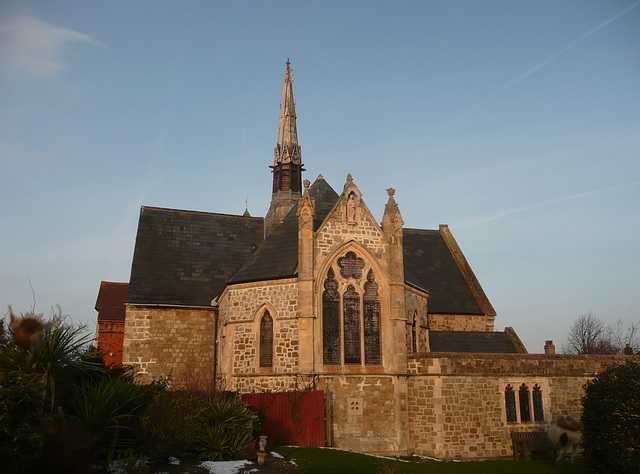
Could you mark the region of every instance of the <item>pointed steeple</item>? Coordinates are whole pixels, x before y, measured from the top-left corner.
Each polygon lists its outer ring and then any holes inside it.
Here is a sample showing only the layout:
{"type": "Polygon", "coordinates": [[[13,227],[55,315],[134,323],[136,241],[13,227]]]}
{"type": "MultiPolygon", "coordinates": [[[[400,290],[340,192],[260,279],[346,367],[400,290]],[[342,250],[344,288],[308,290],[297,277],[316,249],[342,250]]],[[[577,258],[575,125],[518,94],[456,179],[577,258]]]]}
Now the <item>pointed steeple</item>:
{"type": "Polygon", "coordinates": [[[293,96],[292,77],[292,73],[289,59],[287,59],[284,84],[279,123],[277,143],[274,152],[274,167],[281,163],[287,163],[289,162],[301,165],[301,151],[298,142],[296,121],[295,102],[293,96]]]}
{"type": "Polygon", "coordinates": [[[301,159],[301,148],[298,144],[295,105],[293,94],[291,63],[287,58],[284,80],[283,94],[280,111],[278,134],[277,142],[274,151],[274,162],[272,166],[273,180],[271,206],[265,218],[265,237],[274,229],[297,202],[301,195],[303,165],[301,159]]]}

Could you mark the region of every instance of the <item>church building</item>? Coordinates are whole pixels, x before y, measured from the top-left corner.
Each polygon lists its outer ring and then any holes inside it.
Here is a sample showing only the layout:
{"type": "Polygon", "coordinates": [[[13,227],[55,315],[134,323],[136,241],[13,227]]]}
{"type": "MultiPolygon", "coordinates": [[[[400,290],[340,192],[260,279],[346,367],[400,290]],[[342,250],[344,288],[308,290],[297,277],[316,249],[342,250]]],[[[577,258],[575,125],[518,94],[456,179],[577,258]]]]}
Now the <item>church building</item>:
{"type": "Polygon", "coordinates": [[[419,454],[445,459],[497,458],[511,455],[510,431],[544,430],[560,414],[579,418],[583,383],[609,363],[616,362],[616,356],[578,356],[556,355],[550,340],[544,354],[529,354],[513,329],[494,330],[496,312],[447,225],[434,229],[406,229],[393,189],[387,189],[388,200],[382,213],[373,215],[350,173],[337,189],[320,175],[312,183],[303,177],[304,166],[298,138],[291,66],[287,60],[272,171],[271,205],[265,218],[142,206],[126,302],[122,363],[135,365],[144,377],[208,375],[222,388],[245,393],[307,389],[325,390],[331,414],[329,429],[333,447],[389,455],[419,454]]]}

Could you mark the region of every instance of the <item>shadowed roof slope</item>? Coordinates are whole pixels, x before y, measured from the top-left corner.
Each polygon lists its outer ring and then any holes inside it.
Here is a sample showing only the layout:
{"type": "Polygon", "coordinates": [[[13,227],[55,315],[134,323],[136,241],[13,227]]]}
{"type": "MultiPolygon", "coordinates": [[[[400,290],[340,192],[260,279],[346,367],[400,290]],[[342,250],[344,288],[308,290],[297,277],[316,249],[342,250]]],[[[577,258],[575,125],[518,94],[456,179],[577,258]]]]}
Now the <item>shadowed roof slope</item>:
{"type": "Polygon", "coordinates": [[[309,188],[310,195],[315,199],[315,204],[314,231],[317,231],[320,226],[331,210],[335,205],[339,199],[339,195],[335,191],[324,179],[322,175],[319,175],[313,184],[309,188]]]}
{"type": "Polygon", "coordinates": [[[229,284],[242,282],[259,281],[292,277],[296,275],[297,271],[298,247],[298,219],[296,215],[297,203],[277,227],[271,232],[249,261],[230,279],[229,284]]]}
{"type": "Polygon", "coordinates": [[[470,287],[459,268],[440,232],[436,230],[403,229],[403,253],[405,273],[405,281],[410,284],[429,291],[429,300],[428,305],[429,313],[436,314],[484,314],[470,287]]]}
{"type": "Polygon", "coordinates": [[[98,320],[125,320],[125,304],[127,297],[129,283],[110,282],[102,281],[100,287],[99,292],[95,306],[96,311],[98,311],[98,320]]]}
{"type": "Polygon", "coordinates": [[[431,352],[452,352],[475,353],[518,353],[518,351],[509,337],[506,332],[486,332],[464,331],[429,331],[429,342],[431,352]]]}
{"type": "Polygon", "coordinates": [[[257,218],[189,211],[153,208],[142,206],[134,253],[127,304],[157,304],[199,306],[209,306],[212,299],[220,294],[227,282],[252,255],[263,239],[264,223],[263,218],[257,218]]]}
{"type": "MultiPolygon", "coordinates": [[[[236,283],[287,278],[296,276],[298,263],[298,221],[296,204],[282,221],[269,235],[255,253],[252,259],[245,264],[229,282],[231,284],[236,283]]],[[[315,199],[314,231],[318,228],[340,197],[320,175],[309,189],[310,196],[315,199]]]]}

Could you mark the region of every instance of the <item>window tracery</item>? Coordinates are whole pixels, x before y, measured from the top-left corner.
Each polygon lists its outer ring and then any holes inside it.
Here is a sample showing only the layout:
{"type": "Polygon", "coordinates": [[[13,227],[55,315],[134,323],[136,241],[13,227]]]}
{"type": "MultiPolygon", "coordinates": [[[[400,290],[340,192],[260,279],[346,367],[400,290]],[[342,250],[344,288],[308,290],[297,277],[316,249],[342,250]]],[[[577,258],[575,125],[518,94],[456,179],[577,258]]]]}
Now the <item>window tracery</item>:
{"type": "Polygon", "coordinates": [[[378,283],[373,270],[369,268],[365,281],[361,283],[366,261],[350,251],[336,261],[341,279],[337,279],[333,268],[329,269],[323,284],[322,305],[323,363],[329,365],[350,364],[381,365],[381,302],[378,283]]]}
{"type": "Polygon", "coordinates": [[[356,256],[355,252],[348,252],[345,256],[338,259],[338,265],[340,268],[340,275],[346,279],[350,278],[359,279],[362,277],[362,271],[365,265],[365,263],[363,259],[356,256]]]}

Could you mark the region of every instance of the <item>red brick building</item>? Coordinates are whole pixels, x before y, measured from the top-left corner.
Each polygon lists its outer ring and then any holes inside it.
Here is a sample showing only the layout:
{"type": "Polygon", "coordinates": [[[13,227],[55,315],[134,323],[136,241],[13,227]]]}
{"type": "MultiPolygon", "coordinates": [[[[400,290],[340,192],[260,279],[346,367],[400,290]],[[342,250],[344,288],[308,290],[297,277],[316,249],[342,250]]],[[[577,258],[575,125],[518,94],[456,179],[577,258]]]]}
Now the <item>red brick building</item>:
{"type": "Polygon", "coordinates": [[[124,283],[108,282],[102,281],[96,303],[95,308],[98,313],[97,336],[97,341],[98,349],[104,351],[104,361],[107,366],[114,365],[122,365],[122,354],[124,334],[125,312],[125,303],[127,298],[129,283],[124,283]]]}

